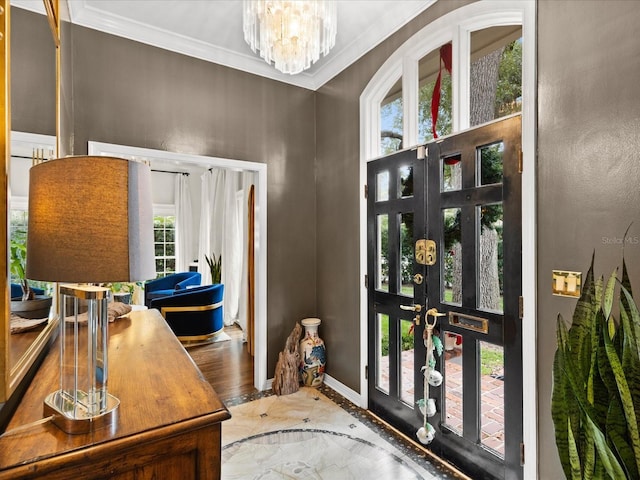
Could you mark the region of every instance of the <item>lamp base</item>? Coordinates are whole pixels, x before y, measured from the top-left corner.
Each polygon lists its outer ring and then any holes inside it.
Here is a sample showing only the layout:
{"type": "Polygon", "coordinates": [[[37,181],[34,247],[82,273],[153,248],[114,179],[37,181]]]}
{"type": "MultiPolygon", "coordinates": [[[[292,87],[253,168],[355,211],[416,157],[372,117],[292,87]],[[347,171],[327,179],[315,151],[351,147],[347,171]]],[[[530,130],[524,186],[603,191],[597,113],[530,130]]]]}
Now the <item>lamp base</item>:
{"type": "MultiPolygon", "coordinates": [[[[94,429],[102,428],[110,425],[114,423],[116,419],[116,414],[120,401],[115,397],[107,393],[106,396],[106,407],[98,414],[91,414],[82,402],[78,402],[74,403],[70,401],[66,392],[59,390],[47,395],[44,400],[44,417],[52,416],[52,423],[68,434],[80,434],[87,433],[94,429]]],[[[85,392],[77,391],[78,397],[87,395],[85,392]]]]}

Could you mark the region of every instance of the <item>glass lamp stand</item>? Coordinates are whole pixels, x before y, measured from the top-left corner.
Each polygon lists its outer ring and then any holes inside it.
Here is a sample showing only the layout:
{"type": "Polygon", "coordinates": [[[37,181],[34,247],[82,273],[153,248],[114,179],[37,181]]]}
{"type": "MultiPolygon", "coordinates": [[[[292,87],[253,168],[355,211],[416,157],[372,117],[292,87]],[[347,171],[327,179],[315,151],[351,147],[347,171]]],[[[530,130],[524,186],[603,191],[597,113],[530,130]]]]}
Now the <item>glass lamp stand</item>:
{"type": "Polygon", "coordinates": [[[100,428],[114,422],[119,400],[107,392],[108,366],[108,317],[107,312],[108,288],[86,285],[60,285],[60,313],[59,335],[60,355],[60,381],[58,390],[48,395],[44,401],[44,417],[52,416],[53,423],[65,432],[72,434],[86,433],[95,428],[100,428]]]}

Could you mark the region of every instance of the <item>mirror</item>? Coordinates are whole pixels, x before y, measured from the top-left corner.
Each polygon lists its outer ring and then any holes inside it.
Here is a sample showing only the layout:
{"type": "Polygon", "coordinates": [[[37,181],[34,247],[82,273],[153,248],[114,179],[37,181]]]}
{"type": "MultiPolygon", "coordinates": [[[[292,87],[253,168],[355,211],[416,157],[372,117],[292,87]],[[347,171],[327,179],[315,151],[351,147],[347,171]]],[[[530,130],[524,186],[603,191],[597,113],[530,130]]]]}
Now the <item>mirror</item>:
{"type": "MultiPolygon", "coordinates": [[[[56,14],[58,10],[57,0],[44,0],[43,4],[38,4],[38,13],[19,8],[24,2],[17,0],[10,5],[9,0],[0,0],[0,39],[2,51],[2,79],[0,105],[2,116],[1,140],[4,171],[2,182],[5,200],[2,207],[4,222],[0,234],[6,239],[1,250],[3,254],[0,261],[5,273],[0,281],[0,289],[4,296],[3,308],[0,320],[0,343],[2,350],[0,357],[0,403],[6,402],[29,373],[34,363],[49,342],[57,322],[53,320],[36,330],[12,335],[10,329],[9,228],[11,209],[25,202],[25,193],[17,195],[13,204],[10,182],[10,173],[15,166],[11,164],[11,130],[50,132],[53,126],[55,132],[58,128],[58,68],[59,54],[56,45],[59,40],[56,14]],[[20,79],[12,84],[11,79],[20,79]]],[[[14,153],[18,156],[27,156],[24,151],[14,153]]],[[[33,9],[35,2],[28,2],[33,9]]],[[[50,145],[50,139],[44,143],[50,145]]]]}

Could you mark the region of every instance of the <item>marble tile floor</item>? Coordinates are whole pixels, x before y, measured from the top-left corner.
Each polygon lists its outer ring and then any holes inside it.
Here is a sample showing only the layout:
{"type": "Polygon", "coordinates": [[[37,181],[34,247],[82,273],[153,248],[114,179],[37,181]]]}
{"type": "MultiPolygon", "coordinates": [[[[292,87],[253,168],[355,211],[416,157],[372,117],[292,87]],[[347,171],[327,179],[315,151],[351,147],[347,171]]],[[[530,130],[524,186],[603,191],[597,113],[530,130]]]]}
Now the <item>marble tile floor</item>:
{"type": "Polygon", "coordinates": [[[226,402],[233,417],[222,425],[222,480],[274,480],[278,479],[353,480],[377,478],[398,480],[421,479],[433,480],[438,479],[455,480],[468,478],[463,475],[434,460],[422,449],[387,427],[367,412],[354,405],[325,385],[317,389],[304,387],[292,395],[276,396],[271,391],[245,395],[226,402]]]}

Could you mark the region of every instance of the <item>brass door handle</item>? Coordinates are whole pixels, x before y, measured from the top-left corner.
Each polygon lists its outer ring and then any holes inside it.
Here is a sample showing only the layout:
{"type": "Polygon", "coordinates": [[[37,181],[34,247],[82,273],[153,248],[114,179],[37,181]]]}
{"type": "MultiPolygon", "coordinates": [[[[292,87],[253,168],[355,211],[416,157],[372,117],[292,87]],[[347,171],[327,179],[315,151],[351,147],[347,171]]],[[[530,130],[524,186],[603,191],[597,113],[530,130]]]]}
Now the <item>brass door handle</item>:
{"type": "Polygon", "coordinates": [[[444,313],[439,313],[437,309],[435,308],[431,308],[426,311],[426,315],[429,316],[437,317],[446,316],[446,314],[444,313]]]}
{"type": "Polygon", "coordinates": [[[400,305],[400,308],[403,310],[410,311],[421,312],[422,308],[422,306],[418,304],[413,304],[415,305],[400,305]]]}

